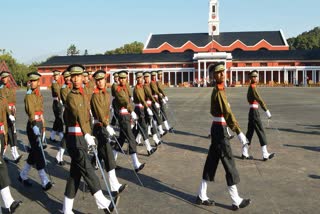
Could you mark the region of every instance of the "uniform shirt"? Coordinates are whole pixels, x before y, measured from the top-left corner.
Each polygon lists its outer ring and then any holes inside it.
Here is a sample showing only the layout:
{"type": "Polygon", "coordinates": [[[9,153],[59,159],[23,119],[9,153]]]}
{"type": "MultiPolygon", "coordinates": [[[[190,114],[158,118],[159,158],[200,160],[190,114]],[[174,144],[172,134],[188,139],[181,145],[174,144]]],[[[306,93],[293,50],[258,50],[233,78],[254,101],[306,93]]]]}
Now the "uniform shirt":
{"type": "MultiPolygon", "coordinates": [[[[16,89],[13,87],[11,87],[10,83],[5,84],[7,85],[2,84],[0,87],[0,96],[2,96],[7,99],[6,100],[8,104],[13,105],[15,106],[16,104],[16,89]]],[[[12,108],[9,113],[13,115],[15,115],[15,109],[12,108]]]]}
{"type": "Polygon", "coordinates": [[[95,88],[94,92],[91,99],[91,107],[92,113],[94,118],[103,124],[103,126],[105,126],[109,125],[110,105],[110,96],[108,92],[107,93],[106,88],[102,89],[95,88]]]}
{"type": "Polygon", "coordinates": [[[117,87],[115,91],[115,101],[116,109],[120,109],[119,110],[123,108],[127,109],[130,112],[134,111],[133,110],[133,108],[130,102],[129,93],[129,92],[126,85],[124,86],[117,85],[117,87]]]}
{"type": "Polygon", "coordinates": [[[133,91],[133,95],[134,103],[137,104],[142,104],[146,109],[148,106],[145,100],[146,96],[145,95],[144,89],[142,84],[137,84],[134,89],[133,91]]]}
{"type": "Polygon", "coordinates": [[[232,131],[236,132],[238,135],[241,131],[239,125],[234,116],[229,105],[227,100],[226,95],[224,88],[224,84],[223,83],[221,84],[217,84],[213,89],[211,97],[211,107],[210,111],[211,115],[215,117],[219,117],[223,116],[226,122],[228,127],[230,127],[232,131]]]}
{"type": "Polygon", "coordinates": [[[115,92],[118,85],[117,83],[113,83],[111,87],[111,94],[114,98],[115,96],[115,92]]]}
{"type": "Polygon", "coordinates": [[[128,93],[128,96],[131,97],[132,97],[132,94],[130,86],[128,82],[127,81],[126,85],[128,93]]]}
{"type": "Polygon", "coordinates": [[[85,84],[83,84],[83,88],[86,95],[87,93],[88,99],[89,103],[90,102],[92,95],[94,91],[94,87],[91,86],[93,85],[89,84],[91,83],[89,82],[85,84]]]}
{"type": "MultiPolygon", "coordinates": [[[[5,142],[7,142],[7,136],[8,130],[7,121],[7,117],[6,115],[9,111],[7,100],[7,99],[1,96],[0,97],[0,121],[1,125],[5,126],[4,127],[4,131],[3,133],[5,138],[5,142]]],[[[1,144],[0,147],[1,149],[1,144]]]]}
{"type": "Polygon", "coordinates": [[[163,81],[157,81],[156,84],[157,82],[158,91],[164,96],[166,96],[164,92],[164,88],[162,82],[163,81]]]}
{"type": "Polygon", "coordinates": [[[60,93],[61,87],[58,83],[58,82],[54,80],[52,83],[51,89],[52,93],[52,96],[53,98],[58,97],[59,100],[61,100],[61,96],[60,93]]]}
{"type": "Polygon", "coordinates": [[[37,115],[41,114],[41,118],[43,125],[44,128],[45,126],[45,122],[43,116],[43,111],[44,113],[43,106],[43,97],[40,92],[40,90],[41,89],[37,88],[33,90],[31,89],[28,90],[24,100],[25,106],[25,111],[28,116],[28,121],[32,123],[33,126],[36,125],[36,120],[35,115],[37,115]]]}
{"type": "Polygon", "coordinates": [[[256,84],[250,84],[249,89],[248,87],[247,99],[250,104],[251,104],[256,101],[257,102],[258,102],[264,111],[267,111],[267,109],[266,105],[262,99],[259,95],[256,88],[256,84]]]}
{"type": "Polygon", "coordinates": [[[89,108],[88,103],[89,103],[87,95],[84,92],[83,88],[79,88],[81,89],[72,89],[68,95],[66,100],[65,107],[64,117],[65,119],[65,123],[67,127],[71,127],[80,126],[81,130],[84,135],[88,133],[91,134],[90,119],[89,108]]]}
{"type": "Polygon", "coordinates": [[[69,85],[65,84],[62,86],[60,91],[61,99],[64,105],[66,102],[66,100],[68,95],[72,88],[72,83],[67,84],[69,85]]]}
{"type": "Polygon", "coordinates": [[[157,96],[157,100],[158,99],[162,98],[162,96],[159,91],[158,89],[157,82],[155,81],[151,81],[150,86],[152,90],[152,95],[156,95],[157,96]]]}
{"type": "Polygon", "coordinates": [[[145,100],[149,100],[153,102],[153,103],[157,102],[153,96],[152,95],[152,91],[150,85],[150,83],[146,84],[146,82],[143,87],[144,87],[145,97],[146,97],[145,100]]]}

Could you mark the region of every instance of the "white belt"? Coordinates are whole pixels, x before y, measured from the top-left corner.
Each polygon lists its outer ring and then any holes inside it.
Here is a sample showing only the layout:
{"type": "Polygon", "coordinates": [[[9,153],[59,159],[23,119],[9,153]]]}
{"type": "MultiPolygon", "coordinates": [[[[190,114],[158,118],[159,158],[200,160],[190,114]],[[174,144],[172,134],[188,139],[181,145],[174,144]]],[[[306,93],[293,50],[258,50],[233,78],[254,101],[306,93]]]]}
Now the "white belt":
{"type": "Polygon", "coordinates": [[[126,109],[120,109],[120,114],[129,114],[128,110],[126,109]]]}
{"type": "Polygon", "coordinates": [[[148,106],[151,106],[152,105],[152,101],[148,100],[146,102],[148,106]]]}
{"type": "Polygon", "coordinates": [[[82,133],[81,127],[77,126],[78,127],[68,127],[68,132],[71,133],[82,133]]]}
{"type": "Polygon", "coordinates": [[[4,130],[4,125],[0,125],[0,132],[3,132],[4,130]]]}
{"type": "Polygon", "coordinates": [[[144,107],[140,102],[139,104],[135,104],[135,107],[144,108],[144,107]]]}
{"type": "Polygon", "coordinates": [[[222,125],[226,125],[226,122],[224,117],[213,117],[213,123],[222,125]]]}
{"type": "Polygon", "coordinates": [[[93,123],[95,124],[100,123],[100,121],[96,119],[95,118],[93,123]]]}
{"type": "Polygon", "coordinates": [[[258,109],[259,105],[257,104],[250,104],[249,107],[254,109],[258,109]]]}
{"type": "Polygon", "coordinates": [[[15,109],[13,108],[16,106],[12,105],[9,105],[9,110],[15,109]]]}
{"type": "Polygon", "coordinates": [[[35,120],[40,120],[42,115],[35,115],[35,120]]]}
{"type": "Polygon", "coordinates": [[[153,97],[158,98],[158,95],[153,95],[153,97]]]}
{"type": "Polygon", "coordinates": [[[53,97],[53,100],[59,101],[58,97],[53,97]]]}

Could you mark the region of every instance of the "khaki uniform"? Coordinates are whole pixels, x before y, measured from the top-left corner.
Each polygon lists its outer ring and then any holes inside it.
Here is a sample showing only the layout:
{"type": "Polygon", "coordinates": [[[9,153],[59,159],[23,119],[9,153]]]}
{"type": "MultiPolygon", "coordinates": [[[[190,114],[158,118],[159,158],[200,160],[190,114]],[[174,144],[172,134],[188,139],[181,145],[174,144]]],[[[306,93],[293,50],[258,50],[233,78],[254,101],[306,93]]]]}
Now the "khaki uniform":
{"type": "Polygon", "coordinates": [[[72,83],[68,84],[69,85],[64,84],[61,88],[60,93],[61,99],[64,105],[66,103],[66,99],[69,93],[72,89],[72,83]]]}
{"type": "Polygon", "coordinates": [[[8,105],[9,110],[7,113],[7,120],[8,133],[7,131],[8,137],[8,143],[9,143],[11,147],[17,146],[17,136],[14,125],[16,125],[9,119],[9,115],[14,115],[12,116],[16,117],[16,89],[10,86],[9,82],[8,84],[0,86],[0,96],[2,96],[5,98],[8,105]]]}
{"type": "Polygon", "coordinates": [[[63,107],[61,103],[60,104],[61,97],[60,93],[61,89],[61,86],[55,81],[53,81],[51,88],[53,101],[53,105],[52,106],[55,118],[55,120],[53,126],[53,131],[59,132],[63,132],[63,121],[62,116],[63,112],[63,107]]]}
{"type": "MultiPolygon", "coordinates": [[[[129,144],[129,154],[137,153],[136,152],[136,145],[135,138],[132,132],[131,127],[131,117],[130,113],[134,110],[130,102],[129,93],[127,86],[123,86],[117,85],[117,87],[115,91],[115,106],[118,111],[118,117],[120,129],[121,130],[118,142],[119,141],[121,148],[126,140],[126,138],[129,144]]],[[[118,144],[114,147],[117,151],[121,151],[118,144]]]]}
{"type": "Polygon", "coordinates": [[[249,141],[249,146],[251,143],[252,138],[255,130],[257,134],[259,139],[260,145],[263,146],[267,145],[266,135],[265,134],[263,126],[261,121],[259,112],[258,107],[259,104],[265,112],[267,109],[266,105],[258,93],[256,89],[256,84],[251,84],[248,89],[247,95],[247,99],[249,103],[250,106],[248,124],[248,129],[246,135],[246,136],[249,141]]]}
{"type": "Polygon", "coordinates": [[[67,134],[66,139],[68,152],[71,158],[70,175],[68,179],[65,192],[65,196],[71,199],[73,199],[75,196],[80,184],[81,177],[83,177],[85,181],[88,185],[92,195],[93,195],[101,189],[99,181],[90,162],[88,155],[88,146],[84,138],[84,134],[91,134],[89,109],[88,102],[89,104],[88,98],[83,89],[84,88],[78,89],[72,89],[70,93],[68,94],[65,106],[65,122],[67,130],[67,134]]]}
{"type": "MultiPolygon", "coordinates": [[[[159,95],[157,95],[161,97],[161,99],[164,99],[165,95],[162,82],[161,81],[157,81],[156,84],[157,85],[153,87],[157,87],[157,89],[159,93],[159,95]]],[[[165,104],[162,102],[160,102],[160,106],[162,107],[160,107],[162,119],[163,121],[167,121],[168,119],[166,112],[166,104],[165,104]]]]}
{"type": "Polygon", "coordinates": [[[33,90],[30,89],[28,90],[24,100],[25,106],[25,111],[28,117],[27,130],[27,134],[31,147],[31,149],[28,157],[27,162],[30,165],[36,165],[36,170],[40,170],[45,168],[45,162],[42,153],[41,149],[39,146],[38,140],[38,136],[35,135],[33,131],[33,126],[37,126],[42,134],[40,136],[44,135],[43,134],[43,128],[45,127],[45,123],[43,115],[43,97],[40,93],[40,90],[41,89],[37,88],[33,90]]]}
{"type": "MultiPolygon", "coordinates": [[[[135,112],[138,116],[138,122],[141,128],[140,133],[141,133],[144,140],[147,140],[148,138],[148,130],[145,118],[145,115],[148,115],[146,111],[146,110],[148,107],[148,105],[145,99],[146,97],[144,90],[143,85],[137,84],[134,89],[133,92],[133,97],[135,106],[134,110],[135,112]]],[[[137,128],[134,134],[137,136],[139,132],[140,127],[138,130],[137,128]]]]}
{"type": "MultiPolygon", "coordinates": [[[[115,99],[113,99],[112,102],[113,114],[114,114],[111,121],[111,125],[114,126],[116,125],[118,116],[118,109],[116,109],[115,103],[115,99]]],[[[114,98],[115,96],[115,91],[118,85],[117,83],[113,83],[111,87],[111,94],[114,98]]]]}
{"type": "Polygon", "coordinates": [[[3,158],[3,153],[7,140],[6,138],[8,129],[7,122],[7,113],[9,112],[8,103],[6,99],[4,97],[0,96],[0,141],[1,150],[0,159],[0,190],[10,185],[10,181],[8,173],[7,166],[3,158]]]}
{"type": "Polygon", "coordinates": [[[213,89],[211,97],[211,105],[210,112],[213,117],[213,121],[211,129],[211,144],[205,164],[203,172],[203,179],[209,181],[213,181],[215,176],[219,161],[221,160],[226,173],[226,177],[227,185],[230,186],[234,185],[240,182],[239,176],[232,153],[231,147],[229,141],[227,130],[228,125],[232,130],[238,134],[241,132],[240,128],[228,104],[223,84],[217,84],[213,89]]]}
{"type": "Polygon", "coordinates": [[[104,89],[100,90],[101,89],[96,88],[92,96],[91,103],[91,108],[94,119],[93,134],[98,141],[98,155],[100,160],[104,160],[107,172],[108,172],[116,168],[116,164],[115,160],[109,140],[109,134],[106,129],[106,126],[109,125],[110,110],[110,96],[108,92],[104,89]]]}

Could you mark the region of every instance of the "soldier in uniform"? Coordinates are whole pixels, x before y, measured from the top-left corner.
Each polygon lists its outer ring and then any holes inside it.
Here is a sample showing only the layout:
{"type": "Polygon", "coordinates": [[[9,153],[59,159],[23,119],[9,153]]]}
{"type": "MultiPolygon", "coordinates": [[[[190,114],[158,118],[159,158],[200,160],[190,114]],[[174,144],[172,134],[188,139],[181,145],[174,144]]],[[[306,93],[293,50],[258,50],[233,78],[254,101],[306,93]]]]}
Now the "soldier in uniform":
{"type": "Polygon", "coordinates": [[[145,94],[143,86],[143,72],[136,72],[136,79],[137,83],[133,91],[133,97],[135,106],[134,110],[135,112],[138,116],[138,121],[137,121],[139,125],[135,130],[135,136],[137,136],[140,132],[142,136],[146,146],[147,150],[149,156],[155,152],[157,148],[152,148],[149,141],[148,130],[147,125],[145,119],[145,114],[147,114],[151,117],[153,116],[153,112],[152,111],[148,106],[145,100],[145,94]]]}
{"type": "Polygon", "coordinates": [[[62,141],[63,137],[63,120],[62,118],[63,104],[62,102],[60,93],[61,87],[58,81],[59,81],[60,77],[60,71],[56,70],[54,71],[53,72],[53,79],[51,88],[53,101],[53,105],[52,106],[55,118],[55,121],[54,121],[52,130],[50,136],[50,140],[53,142],[57,142],[55,139],[56,134],[60,137],[60,141],[62,141]]]}
{"type": "Polygon", "coordinates": [[[248,151],[251,144],[251,142],[252,138],[255,130],[257,134],[260,142],[260,143],[262,150],[262,154],[264,162],[265,161],[274,157],[275,153],[269,153],[267,149],[267,142],[266,137],[263,126],[261,121],[259,112],[258,110],[259,104],[265,112],[268,119],[272,118],[271,117],[271,114],[266,105],[262,99],[257,91],[256,86],[257,88],[256,84],[258,81],[258,73],[255,69],[249,73],[250,80],[250,84],[251,83],[248,89],[247,95],[247,99],[249,103],[250,108],[249,112],[248,125],[248,129],[246,135],[247,139],[249,140],[249,144],[244,147],[243,146],[242,154],[242,158],[245,159],[252,159],[252,156],[250,156],[248,151]]]}
{"type": "Polygon", "coordinates": [[[7,114],[8,136],[8,140],[11,147],[11,150],[13,158],[15,163],[19,162],[22,156],[23,155],[19,155],[17,148],[17,137],[15,124],[16,110],[16,106],[15,108],[16,102],[16,90],[11,86],[9,81],[10,73],[7,71],[2,71],[0,75],[3,84],[0,87],[0,95],[7,99],[7,103],[8,101],[9,110],[7,114]]]}
{"type": "Polygon", "coordinates": [[[31,186],[32,184],[28,178],[28,174],[32,166],[35,165],[35,167],[38,171],[39,176],[41,180],[43,190],[47,191],[47,190],[51,189],[52,185],[46,174],[45,170],[45,158],[42,153],[42,142],[39,142],[43,133],[45,125],[43,114],[43,98],[40,92],[39,85],[40,87],[40,79],[41,75],[37,72],[31,72],[27,74],[30,84],[30,88],[25,97],[24,104],[25,102],[25,111],[28,116],[28,121],[26,130],[27,134],[31,147],[30,153],[24,166],[19,175],[18,180],[25,186],[31,186]]]}
{"type": "MultiPolygon", "coordinates": [[[[63,105],[65,105],[66,100],[67,96],[72,89],[71,76],[69,71],[65,70],[62,74],[62,75],[64,78],[64,85],[61,87],[60,92],[60,97],[63,105]]],[[[59,150],[57,153],[56,157],[56,161],[58,165],[63,166],[65,163],[63,159],[63,157],[66,147],[65,135],[67,130],[65,130],[64,137],[62,138],[59,150]]],[[[64,111],[64,107],[63,106],[62,111],[64,111]]]]}
{"type": "MultiPolygon", "coordinates": [[[[112,102],[112,109],[113,113],[111,123],[112,126],[115,126],[116,124],[116,123],[118,116],[118,110],[116,108],[115,103],[115,99],[113,99],[112,102]]],[[[111,93],[112,97],[115,97],[115,91],[117,87],[117,86],[119,83],[119,76],[117,72],[116,72],[114,73],[113,74],[114,82],[111,87],[111,93]]]]}
{"type": "MultiPolygon", "coordinates": [[[[165,104],[166,102],[163,98],[159,91],[158,90],[156,79],[157,72],[156,71],[152,71],[151,74],[151,79],[150,86],[152,93],[152,95],[156,101],[156,102],[160,104],[160,108],[158,109],[157,110],[159,117],[160,120],[157,120],[158,124],[158,129],[161,135],[165,135],[167,132],[163,130],[162,125],[163,122],[162,117],[163,116],[161,111],[161,104],[165,104]]],[[[168,128],[170,128],[169,125],[168,128]]]]}
{"type": "Polygon", "coordinates": [[[136,144],[134,135],[131,128],[131,119],[136,120],[138,119],[136,114],[133,110],[133,108],[130,102],[129,93],[127,86],[127,76],[128,72],[124,70],[119,71],[119,84],[115,90],[115,105],[119,112],[118,111],[119,116],[118,117],[120,129],[120,135],[118,141],[120,145],[116,144],[114,148],[114,155],[117,160],[117,153],[121,150],[120,146],[122,147],[126,139],[129,145],[129,153],[131,156],[136,173],[137,172],[143,169],[146,163],[140,163],[137,156],[136,151],[136,144]]]}
{"type": "Polygon", "coordinates": [[[166,104],[168,101],[168,97],[166,95],[164,91],[164,87],[162,83],[162,70],[158,70],[157,73],[158,81],[156,81],[156,76],[152,77],[156,82],[156,85],[159,93],[158,96],[160,96],[162,100],[160,103],[161,109],[160,107],[162,119],[165,127],[167,131],[171,131],[174,129],[169,125],[168,120],[168,118],[166,112],[166,104]]]}
{"type": "MultiPolygon", "coordinates": [[[[109,200],[103,195],[97,175],[95,173],[88,156],[88,148],[95,146],[95,142],[94,138],[91,134],[88,106],[88,98],[82,87],[83,83],[83,78],[84,66],[75,64],[69,66],[67,70],[70,71],[73,88],[67,97],[64,114],[66,127],[68,131],[66,135],[67,149],[71,159],[70,173],[67,182],[64,195],[65,195],[63,207],[63,211],[65,214],[72,213],[73,202],[80,184],[81,177],[83,177],[88,186],[91,193],[94,197],[97,205],[99,209],[103,209],[107,213],[112,212],[114,208],[110,200],[109,200]]],[[[115,197],[115,202],[117,203],[119,197],[115,197]]]]}
{"type": "Polygon", "coordinates": [[[122,192],[126,188],[127,184],[121,185],[118,180],[115,172],[116,164],[110,143],[110,137],[115,135],[115,130],[109,125],[110,109],[109,111],[110,103],[110,96],[106,89],[106,81],[105,76],[106,72],[102,70],[99,70],[94,73],[93,77],[96,82],[96,87],[92,96],[91,103],[91,107],[94,118],[93,134],[96,138],[98,142],[98,155],[100,160],[104,160],[106,170],[108,174],[109,181],[113,194],[117,194],[122,192]]]}
{"type": "Polygon", "coordinates": [[[237,133],[239,140],[245,146],[248,142],[245,136],[241,131],[240,127],[233,114],[227,100],[226,94],[224,88],[225,72],[224,64],[219,63],[216,65],[210,65],[208,69],[211,74],[214,72],[213,74],[217,84],[213,89],[211,97],[211,105],[210,112],[213,117],[213,121],[211,129],[211,136],[212,134],[211,144],[205,164],[203,172],[202,179],[196,201],[197,204],[200,204],[210,206],[214,205],[214,201],[209,199],[207,195],[207,181],[214,181],[215,176],[219,161],[221,160],[226,174],[226,180],[229,193],[233,202],[232,207],[235,210],[248,206],[252,200],[248,199],[243,199],[239,196],[236,185],[241,181],[236,167],[229,140],[226,128],[229,126],[233,131],[237,133]]]}
{"type": "Polygon", "coordinates": [[[144,72],[144,85],[145,99],[148,106],[152,110],[153,114],[153,116],[148,115],[146,118],[146,123],[147,121],[148,126],[152,127],[151,130],[153,139],[156,145],[157,146],[161,144],[163,142],[162,141],[158,136],[158,130],[157,132],[158,127],[157,127],[156,123],[161,124],[162,121],[159,115],[160,104],[158,103],[152,95],[152,91],[150,85],[150,72],[144,72]],[[157,122],[152,123],[151,124],[151,120],[155,120],[157,122]]]}
{"type": "Polygon", "coordinates": [[[0,193],[2,198],[4,202],[5,208],[9,209],[9,213],[14,213],[17,208],[19,207],[22,202],[20,201],[15,201],[12,196],[10,190],[9,186],[10,184],[10,180],[8,174],[7,166],[3,159],[2,155],[7,141],[7,134],[8,130],[7,121],[7,113],[10,113],[9,107],[6,98],[0,96],[0,148],[1,152],[0,157],[0,193]]]}

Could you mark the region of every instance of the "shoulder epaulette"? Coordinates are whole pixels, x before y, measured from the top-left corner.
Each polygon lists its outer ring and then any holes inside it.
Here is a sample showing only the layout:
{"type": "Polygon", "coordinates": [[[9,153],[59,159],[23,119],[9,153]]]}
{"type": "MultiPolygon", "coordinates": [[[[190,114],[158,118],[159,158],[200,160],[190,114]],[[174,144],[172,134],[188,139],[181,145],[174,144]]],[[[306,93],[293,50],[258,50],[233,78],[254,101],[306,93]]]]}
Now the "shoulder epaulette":
{"type": "Polygon", "coordinates": [[[27,90],[26,94],[29,94],[27,95],[32,94],[32,89],[28,89],[30,90],[27,90]]]}
{"type": "Polygon", "coordinates": [[[67,86],[65,83],[62,87],[62,88],[66,88],[67,86]]]}

